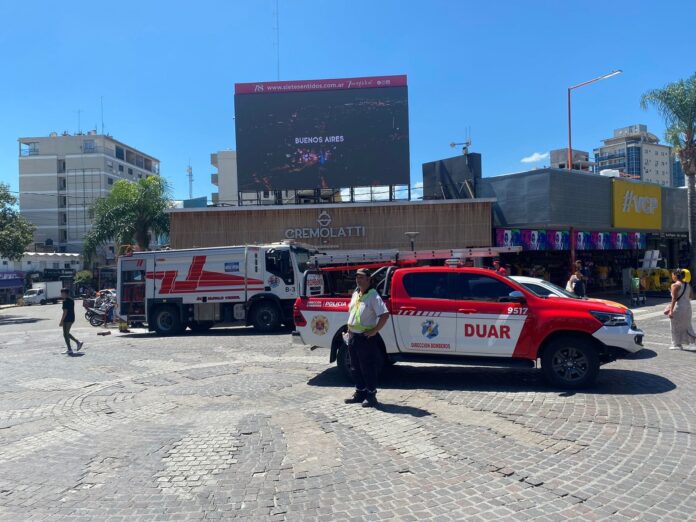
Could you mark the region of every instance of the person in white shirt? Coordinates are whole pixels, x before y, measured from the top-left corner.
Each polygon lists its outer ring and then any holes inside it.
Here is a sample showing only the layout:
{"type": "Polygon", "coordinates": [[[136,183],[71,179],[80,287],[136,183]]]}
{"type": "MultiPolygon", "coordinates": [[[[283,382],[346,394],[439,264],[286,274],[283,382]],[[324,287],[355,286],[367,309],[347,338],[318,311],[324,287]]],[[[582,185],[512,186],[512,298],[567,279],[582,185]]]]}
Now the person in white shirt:
{"type": "Polygon", "coordinates": [[[355,391],[352,397],[345,400],[346,404],[361,403],[363,407],[377,407],[376,390],[381,357],[377,334],[384,327],[390,313],[377,291],[372,287],[370,274],[369,270],[362,268],[356,271],[356,281],[357,287],[353,294],[349,307],[348,330],[347,334],[351,373],[355,384],[355,391]]]}

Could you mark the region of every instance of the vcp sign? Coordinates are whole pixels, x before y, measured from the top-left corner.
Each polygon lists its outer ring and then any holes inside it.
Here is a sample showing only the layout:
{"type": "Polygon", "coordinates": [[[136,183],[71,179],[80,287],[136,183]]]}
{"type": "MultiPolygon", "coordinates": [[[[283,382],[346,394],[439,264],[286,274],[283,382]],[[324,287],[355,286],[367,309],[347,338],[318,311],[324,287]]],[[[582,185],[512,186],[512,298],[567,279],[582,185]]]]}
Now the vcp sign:
{"type": "Polygon", "coordinates": [[[661,186],[613,179],[613,226],[617,228],[640,229],[652,229],[657,230],[661,229],[662,223],[661,192],[661,186]]]}
{"type": "Polygon", "coordinates": [[[322,211],[319,215],[317,221],[318,227],[287,228],[284,233],[286,239],[323,239],[353,237],[365,237],[365,227],[360,225],[333,227],[331,226],[333,221],[331,215],[326,211],[322,211]]]}

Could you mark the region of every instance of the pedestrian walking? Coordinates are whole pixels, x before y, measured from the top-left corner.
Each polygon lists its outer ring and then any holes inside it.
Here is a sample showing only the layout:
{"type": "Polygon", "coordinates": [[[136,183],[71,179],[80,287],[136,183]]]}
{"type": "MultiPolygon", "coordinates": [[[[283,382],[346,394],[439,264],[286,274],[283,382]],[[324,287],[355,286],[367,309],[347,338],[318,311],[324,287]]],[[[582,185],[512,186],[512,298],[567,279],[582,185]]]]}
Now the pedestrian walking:
{"type": "Polygon", "coordinates": [[[685,276],[684,271],[677,269],[672,272],[671,301],[665,311],[670,319],[671,331],[671,339],[672,343],[669,350],[683,350],[683,344],[690,344],[696,342],[696,339],[691,322],[692,316],[691,300],[693,296],[690,285],[684,281],[685,276]]]}
{"type": "Polygon", "coordinates": [[[378,376],[382,355],[377,336],[387,321],[389,313],[387,308],[377,291],[372,285],[371,275],[368,269],[361,268],[356,271],[356,281],[357,287],[352,296],[349,307],[348,330],[346,334],[351,372],[355,386],[355,392],[351,397],[345,400],[346,404],[361,403],[363,407],[378,407],[378,402],[376,397],[378,376]]]}
{"type": "Polygon", "coordinates": [[[71,340],[76,343],[76,351],[80,351],[83,347],[83,343],[74,337],[70,332],[70,330],[75,321],[74,301],[69,294],[69,289],[63,288],[61,291],[61,295],[63,299],[62,310],[63,310],[61,319],[59,325],[63,330],[64,339],[67,346],[67,350],[61,353],[69,355],[73,355],[74,353],[71,346],[71,340]]]}

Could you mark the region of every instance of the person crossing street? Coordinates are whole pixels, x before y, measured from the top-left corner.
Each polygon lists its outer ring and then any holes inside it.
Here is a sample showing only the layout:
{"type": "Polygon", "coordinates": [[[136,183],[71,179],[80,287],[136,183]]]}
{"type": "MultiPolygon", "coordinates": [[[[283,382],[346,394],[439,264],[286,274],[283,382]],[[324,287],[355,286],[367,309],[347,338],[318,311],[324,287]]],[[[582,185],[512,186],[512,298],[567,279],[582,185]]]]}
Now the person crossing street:
{"type": "Polygon", "coordinates": [[[76,343],[76,351],[80,351],[83,347],[83,343],[73,336],[70,332],[70,330],[75,321],[74,300],[70,298],[69,291],[66,287],[61,290],[61,295],[63,299],[62,310],[63,310],[61,319],[59,325],[63,330],[64,339],[68,349],[62,353],[71,356],[74,354],[71,345],[71,340],[76,343]]]}

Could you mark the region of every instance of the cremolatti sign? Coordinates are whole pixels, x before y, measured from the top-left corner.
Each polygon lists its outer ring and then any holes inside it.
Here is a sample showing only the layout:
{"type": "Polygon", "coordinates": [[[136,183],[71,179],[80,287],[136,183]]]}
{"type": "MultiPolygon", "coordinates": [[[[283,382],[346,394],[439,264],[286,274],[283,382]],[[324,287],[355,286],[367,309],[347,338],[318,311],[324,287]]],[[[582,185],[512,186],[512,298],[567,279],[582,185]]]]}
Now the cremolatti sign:
{"type": "Polygon", "coordinates": [[[324,239],[354,237],[366,237],[365,226],[360,225],[340,226],[332,226],[333,220],[330,214],[326,211],[322,211],[319,215],[317,221],[318,227],[307,227],[289,228],[285,229],[284,235],[286,239],[324,239]]]}

